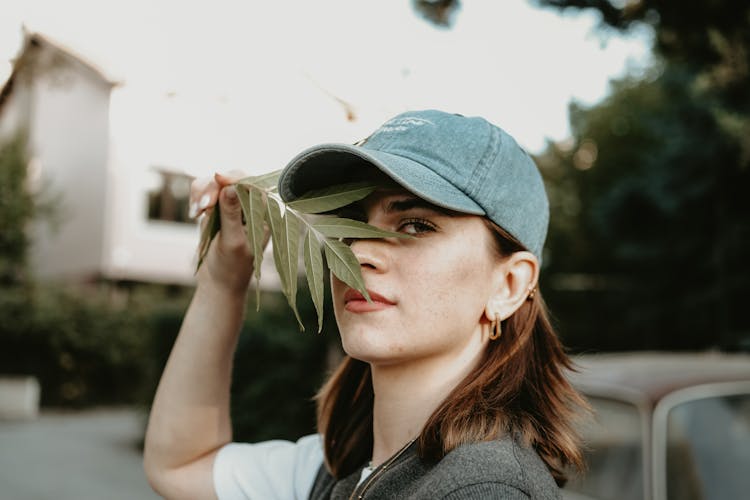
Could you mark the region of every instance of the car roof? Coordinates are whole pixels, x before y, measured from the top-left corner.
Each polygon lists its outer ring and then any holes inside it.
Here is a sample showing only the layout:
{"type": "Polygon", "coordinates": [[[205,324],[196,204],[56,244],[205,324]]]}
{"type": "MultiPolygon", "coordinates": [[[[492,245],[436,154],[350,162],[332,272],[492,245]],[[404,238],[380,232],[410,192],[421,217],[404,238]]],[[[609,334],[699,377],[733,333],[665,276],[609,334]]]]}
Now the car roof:
{"type": "Polygon", "coordinates": [[[570,373],[570,381],[583,392],[589,395],[607,396],[642,403],[646,403],[652,406],[660,399],[671,392],[691,386],[721,382],[746,381],[750,382],[750,354],[741,354],[714,352],[686,353],[649,352],[630,352],[624,353],[589,354],[573,356],[572,360],[579,371],[570,373]]]}

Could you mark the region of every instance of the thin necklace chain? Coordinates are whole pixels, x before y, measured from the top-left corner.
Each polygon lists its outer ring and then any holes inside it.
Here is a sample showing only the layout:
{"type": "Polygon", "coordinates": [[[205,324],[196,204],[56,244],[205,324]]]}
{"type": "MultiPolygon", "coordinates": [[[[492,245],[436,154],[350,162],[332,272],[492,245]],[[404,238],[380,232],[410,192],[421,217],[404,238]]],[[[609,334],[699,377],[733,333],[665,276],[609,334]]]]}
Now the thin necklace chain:
{"type": "MultiPolygon", "coordinates": [[[[361,500],[367,490],[376,479],[406,451],[419,437],[414,437],[395,454],[392,457],[375,469],[378,472],[371,471],[371,473],[365,481],[365,482],[355,488],[350,497],[350,500],[356,498],[361,500]],[[360,491],[358,495],[356,491],[360,491]]],[[[371,469],[372,462],[371,460],[367,467],[371,469]]]]}

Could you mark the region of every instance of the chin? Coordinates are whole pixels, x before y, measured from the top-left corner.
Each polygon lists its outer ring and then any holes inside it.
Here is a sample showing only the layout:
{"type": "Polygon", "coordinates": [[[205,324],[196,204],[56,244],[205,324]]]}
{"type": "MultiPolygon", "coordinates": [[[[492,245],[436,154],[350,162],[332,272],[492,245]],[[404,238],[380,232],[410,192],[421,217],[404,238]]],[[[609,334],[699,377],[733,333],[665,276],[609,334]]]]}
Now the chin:
{"type": "Polygon", "coordinates": [[[383,353],[380,347],[362,338],[354,339],[347,339],[346,337],[342,337],[342,348],[346,354],[355,359],[366,362],[371,362],[387,355],[387,353],[383,353]]]}
{"type": "Polygon", "coordinates": [[[376,341],[370,341],[363,335],[356,339],[351,339],[348,341],[342,337],[342,345],[343,349],[350,357],[370,364],[383,365],[387,365],[401,362],[407,360],[406,350],[404,346],[385,342],[381,338],[376,341]]]}
{"type": "Polygon", "coordinates": [[[343,350],[352,358],[372,364],[390,364],[399,362],[407,359],[418,350],[418,346],[409,343],[408,338],[403,332],[409,329],[401,324],[397,327],[387,318],[377,315],[356,315],[352,317],[341,317],[342,321],[337,321],[343,350]]]}

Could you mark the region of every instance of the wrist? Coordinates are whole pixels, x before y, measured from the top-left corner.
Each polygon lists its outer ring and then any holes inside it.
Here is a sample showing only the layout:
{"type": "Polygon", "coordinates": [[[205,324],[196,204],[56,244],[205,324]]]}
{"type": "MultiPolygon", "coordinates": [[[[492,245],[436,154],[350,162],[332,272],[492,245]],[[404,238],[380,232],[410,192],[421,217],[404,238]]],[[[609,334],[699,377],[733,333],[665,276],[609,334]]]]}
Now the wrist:
{"type": "Polygon", "coordinates": [[[244,307],[248,291],[249,279],[243,283],[233,280],[228,282],[216,280],[204,275],[200,271],[197,278],[195,295],[201,298],[219,302],[226,305],[241,305],[244,307]]]}
{"type": "Polygon", "coordinates": [[[225,295],[229,298],[237,297],[243,300],[246,295],[252,275],[252,265],[249,269],[225,269],[212,266],[210,262],[205,262],[198,271],[196,275],[196,284],[197,288],[206,290],[219,295],[225,295]]]}

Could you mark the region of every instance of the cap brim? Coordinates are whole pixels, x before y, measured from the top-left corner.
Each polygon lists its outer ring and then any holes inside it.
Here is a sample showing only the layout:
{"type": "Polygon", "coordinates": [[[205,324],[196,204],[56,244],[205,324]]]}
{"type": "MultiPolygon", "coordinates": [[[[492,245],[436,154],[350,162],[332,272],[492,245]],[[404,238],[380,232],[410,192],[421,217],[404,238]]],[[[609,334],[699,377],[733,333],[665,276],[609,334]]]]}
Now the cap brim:
{"type": "Polygon", "coordinates": [[[332,143],[315,146],[303,151],[290,161],[283,171],[279,180],[279,192],[283,200],[288,202],[298,198],[308,191],[320,189],[337,184],[360,180],[364,171],[361,167],[366,164],[374,166],[407,190],[437,206],[468,214],[484,215],[485,211],[467,195],[429,168],[420,163],[401,156],[353,145],[332,143]]]}

